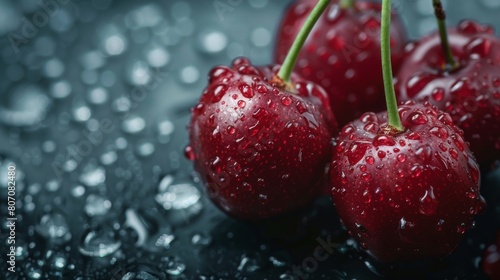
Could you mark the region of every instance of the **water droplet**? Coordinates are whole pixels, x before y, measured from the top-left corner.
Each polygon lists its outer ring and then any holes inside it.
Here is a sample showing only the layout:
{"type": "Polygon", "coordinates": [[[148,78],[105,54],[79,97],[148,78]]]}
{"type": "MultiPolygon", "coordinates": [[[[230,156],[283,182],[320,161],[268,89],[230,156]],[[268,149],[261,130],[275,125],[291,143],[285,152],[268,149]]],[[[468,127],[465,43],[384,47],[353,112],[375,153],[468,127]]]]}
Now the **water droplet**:
{"type": "Polygon", "coordinates": [[[137,145],[136,150],[137,155],[142,157],[146,157],[150,156],[154,153],[155,149],[155,148],[154,144],[148,141],[142,141],[137,145]]]}
{"type": "Polygon", "coordinates": [[[132,134],[136,134],[140,132],[146,127],[146,123],[144,119],[141,117],[136,115],[132,115],[128,117],[122,122],[122,130],[127,133],[132,134]]]}
{"type": "Polygon", "coordinates": [[[365,161],[368,162],[366,163],[370,165],[374,164],[375,160],[375,158],[371,156],[369,156],[365,158],[365,161]]]}
{"type": "Polygon", "coordinates": [[[41,268],[37,265],[36,264],[28,263],[25,268],[24,270],[29,279],[42,279],[42,272],[41,268]]]}
{"type": "Polygon", "coordinates": [[[59,181],[56,179],[52,179],[46,183],[46,189],[50,192],[55,192],[59,190],[60,186],[61,186],[59,181]]]}
{"type": "Polygon", "coordinates": [[[171,245],[174,241],[176,236],[170,233],[162,233],[164,234],[160,234],[160,235],[156,240],[154,244],[157,247],[164,249],[169,249],[171,245]]]}
{"type": "Polygon", "coordinates": [[[260,269],[260,267],[256,259],[247,257],[248,256],[243,255],[241,258],[240,264],[238,265],[237,270],[239,271],[250,272],[254,272],[260,269]]]}
{"type": "Polygon", "coordinates": [[[127,46],[127,43],[126,38],[119,34],[114,33],[116,34],[110,34],[110,36],[104,39],[103,42],[103,46],[106,53],[111,56],[114,56],[122,54],[125,50],[127,46]]]}
{"type": "Polygon", "coordinates": [[[144,86],[150,83],[153,79],[153,71],[146,62],[142,61],[137,61],[132,64],[126,68],[127,81],[129,81],[132,85],[137,86],[144,86]]]}
{"type": "Polygon", "coordinates": [[[185,158],[191,161],[193,161],[195,158],[194,150],[193,150],[192,146],[186,146],[186,148],[184,150],[184,154],[185,158]]]}
{"type": "Polygon", "coordinates": [[[86,213],[89,217],[100,216],[107,214],[111,208],[112,205],[110,201],[105,197],[99,195],[91,194],[87,197],[84,209],[86,213]]]}
{"type": "Polygon", "coordinates": [[[377,154],[380,159],[381,157],[381,159],[386,157],[386,152],[384,151],[378,151],[377,154]]]}
{"type": "Polygon", "coordinates": [[[445,92],[446,91],[442,88],[435,88],[432,92],[431,94],[433,99],[438,102],[443,100],[445,92]]]}
{"type": "Polygon", "coordinates": [[[434,126],[434,128],[433,126],[429,132],[434,135],[442,139],[444,139],[448,138],[449,135],[447,130],[446,129],[442,127],[434,126]]]}
{"type": "Polygon", "coordinates": [[[211,244],[212,240],[212,238],[210,234],[204,232],[200,232],[194,234],[191,239],[191,244],[195,246],[208,246],[211,244]]]}
{"type": "Polygon", "coordinates": [[[73,119],[77,122],[85,122],[89,120],[91,116],[92,113],[89,107],[83,104],[79,104],[75,106],[74,107],[72,111],[73,119]]]}
{"type": "Polygon", "coordinates": [[[51,85],[49,90],[52,97],[56,99],[63,99],[67,97],[71,94],[72,90],[72,86],[69,82],[65,80],[61,80],[61,81],[56,82],[51,85]]]}
{"type": "Polygon", "coordinates": [[[60,59],[56,58],[52,58],[45,63],[43,72],[46,77],[51,78],[56,78],[62,75],[65,69],[65,65],[64,64],[60,59]]]}
{"type": "Polygon", "coordinates": [[[239,100],[238,103],[238,107],[243,108],[246,106],[246,102],[242,100],[239,100]]]}
{"type": "Polygon", "coordinates": [[[431,186],[429,190],[426,191],[424,195],[420,200],[420,213],[424,214],[425,215],[432,215],[436,211],[438,204],[436,197],[435,198],[433,187],[431,186]]]}
{"type": "Polygon", "coordinates": [[[281,99],[281,103],[286,106],[290,106],[290,105],[292,102],[292,98],[290,96],[286,95],[287,96],[283,96],[281,99]]]}
{"type": "Polygon", "coordinates": [[[449,151],[449,152],[452,157],[452,158],[456,159],[458,158],[458,154],[457,150],[456,150],[453,148],[452,147],[449,151]]]}
{"type": "Polygon", "coordinates": [[[349,161],[351,165],[353,165],[357,163],[365,156],[366,152],[369,147],[369,145],[365,143],[355,142],[354,142],[346,153],[349,161]]]}
{"type": "Polygon", "coordinates": [[[170,138],[173,133],[175,129],[175,127],[173,123],[168,119],[163,119],[158,122],[157,126],[159,141],[160,143],[165,144],[169,142],[170,138]]]}
{"type": "Polygon", "coordinates": [[[397,156],[397,160],[401,163],[404,163],[406,160],[406,155],[404,154],[400,154],[397,156]]]}
{"type": "Polygon", "coordinates": [[[42,216],[39,222],[36,227],[36,231],[50,242],[57,244],[61,244],[70,240],[71,239],[71,235],[69,227],[65,217],[58,213],[50,213],[42,216]]]}
{"type": "Polygon", "coordinates": [[[113,150],[109,150],[101,155],[100,157],[100,161],[103,165],[107,166],[112,164],[115,163],[118,157],[117,153],[113,150]]]}
{"type": "Polygon", "coordinates": [[[199,79],[200,78],[200,74],[198,68],[195,66],[187,66],[180,70],[179,77],[180,81],[184,84],[192,84],[196,83],[199,79]]]}
{"type": "Polygon", "coordinates": [[[156,67],[154,68],[163,67],[166,65],[170,62],[170,53],[165,49],[161,47],[153,47],[147,51],[146,56],[148,62],[151,67],[156,67]]]}
{"type": "Polygon", "coordinates": [[[101,226],[94,229],[90,229],[85,232],[79,245],[79,252],[83,255],[91,257],[105,257],[117,251],[121,247],[122,243],[118,238],[118,236],[112,228],[108,226],[101,226]]]}
{"type": "Polygon", "coordinates": [[[365,181],[370,181],[372,179],[372,175],[368,173],[363,173],[361,176],[361,178],[365,181]]]}
{"type": "Polygon", "coordinates": [[[187,210],[193,208],[198,208],[200,201],[201,196],[199,190],[195,187],[190,184],[176,184],[174,185],[169,185],[165,191],[160,192],[156,195],[155,200],[167,210],[187,210]]]}
{"type": "Polygon", "coordinates": [[[123,113],[128,112],[131,108],[132,104],[129,98],[124,96],[123,96],[116,99],[112,102],[111,107],[112,111],[118,113],[123,113]]]}
{"type": "Polygon", "coordinates": [[[373,141],[373,145],[376,147],[385,146],[395,146],[396,144],[395,140],[390,137],[386,135],[377,135],[373,141]]]}
{"type": "Polygon", "coordinates": [[[250,99],[251,98],[254,96],[254,92],[251,86],[247,84],[242,84],[244,85],[240,85],[239,88],[240,91],[243,96],[250,99]]]}
{"type": "Polygon", "coordinates": [[[198,36],[198,48],[202,53],[211,54],[216,54],[220,53],[226,49],[228,45],[228,39],[225,33],[217,30],[203,30],[198,36]]]}
{"type": "Polygon", "coordinates": [[[42,142],[42,150],[46,153],[53,153],[56,149],[57,148],[55,143],[56,142],[49,140],[42,142]]]}
{"type": "Polygon", "coordinates": [[[71,191],[72,196],[78,198],[84,195],[85,193],[85,188],[83,186],[77,185],[73,187],[71,191]]]}
{"type": "Polygon", "coordinates": [[[253,30],[251,34],[251,40],[254,45],[258,47],[264,47],[268,46],[271,42],[272,38],[271,32],[268,29],[264,28],[258,28],[254,30],[253,30]]]}
{"type": "Polygon", "coordinates": [[[126,149],[126,148],[128,145],[128,143],[126,139],[122,137],[120,137],[115,140],[115,144],[117,149],[122,150],[126,149]]]}
{"type": "Polygon", "coordinates": [[[80,57],[80,62],[85,69],[97,69],[105,65],[106,63],[104,56],[98,51],[97,50],[93,50],[85,53],[80,57]]]}
{"type": "Polygon", "coordinates": [[[64,253],[62,252],[57,252],[50,256],[50,261],[49,259],[50,265],[50,266],[56,269],[60,270],[65,268],[68,262],[68,261],[64,253]]]}
{"type": "Polygon", "coordinates": [[[185,271],[186,267],[186,266],[183,261],[180,258],[176,257],[172,257],[174,258],[170,258],[167,262],[166,272],[168,275],[175,276],[180,275],[185,271]]]}
{"type": "Polygon", "coordinates": [[[421,112],[412,112],[408,117],[408,121],[416,125],[420,125],[425,124],[428,122],[428,118],[421,112]]]}
{"type": "Polygon", "coordinates": [[[14,88],[6,93],[1,95],[2,100],[2,104],[0,104],[0,122],[6,125],[18,127],[35,125],[44,120],[47,112],[51,103],[45,92],[38,87],[33,85],[24,84],[14,88]]]}
{"type": "Polygon", "coordinates": [[[89,163],[83,170],[79,178],[80,182],[89,187],[95,187],[105,182],[106,176],[105,170],[103,167],[95,165],[96,164],[89,163]]]}
{"type": "Polygon", "coordinates": [[[461,223],[458,227],[457,225],[457,233],[461,234],[465,234],[466,230],[467,232],[467,227],[465,223],[461,223]]]}
{"type": "Polygon", "coordinates": [[[96,105],[98,105],[106,103],[108,101],[109,95],[108,91],[104,88],[102,87],[98,87],[93,89],[88,92],[88,101],[93,104],[96,105]]]}
{"type": "Polygon", "coordinates": [[[365,189],[363,193],[363,201],[367,204],[371,203],[372,199],[372,196],[369,189],[365,189]]]}

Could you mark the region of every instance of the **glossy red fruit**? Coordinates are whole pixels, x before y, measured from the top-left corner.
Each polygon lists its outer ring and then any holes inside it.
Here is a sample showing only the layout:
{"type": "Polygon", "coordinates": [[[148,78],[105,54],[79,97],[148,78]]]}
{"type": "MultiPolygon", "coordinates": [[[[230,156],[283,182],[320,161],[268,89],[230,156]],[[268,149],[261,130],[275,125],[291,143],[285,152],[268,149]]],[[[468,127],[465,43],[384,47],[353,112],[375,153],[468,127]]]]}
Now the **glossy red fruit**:
{"type": "Polygon", "coordinates": [[[454,55],[461,67],[451,72],[444,70],[445,64],[445,57],[441,45],[439,34],[434,33],[408,46],[408,53],[397,77],[396,88],[398,99],[403,101],[408,100],[429,101],[440,109],[449,113],[456,124],[465,131],[465,140],[471,143],[471,148],[479,162],[490,162],[496,159],[500,159],[500,41],[494,37],[492,28],[488,26],[482,26],[471,21],[464,21],[458,27],[449,30],[450,44],[454,55]]]}
{"type": "Polygon", "coordinates": [[[483,259],[482,265],[484,272],[488,275],[490,279],[500,279],[500,233],[499,231],[496,243],[489,246],[486,250],[485,255],[483,259]]]}
{"type": "Polygon", "coordinates": [[[194,162],[195,168],[201,177],[213,202],[228,214],[236,218],[247,220],[259,220],[279,215],[301,207],[311,202],[318,194],[322,187],[319,183],[325,173],[331,154],[331,134],[339,132],[329,104],[328,97],[322,88],[296,75],[292,75],[293,93],[272,81],[281,66],[256,68],[245,58],[236,59],[231,68],[222,66],[216,67],[210,72],[209,83],[200,100],[193,110],[189,127],[190,143],[187,154],[194,162]]]}
{"type": "Polygon", "coordinates": [[[398,108],[405,131],[397,134],[387,130],[387,113],[367,113],[344,127],[341,132],[335,148],[331,169],[332,196],[339,216],[350,233],[368,253],[378,260],[384,262],[398,262],[445,256],[453,250],[473,223],[474,216],[486,206],[479,192],[480,174],[478,165],[464,141],[461,130],[454,125],[449,115],[428,104],[422,105],[408,102],[398,108]]]}
{"type": "MultiPolygon", "coordinates": [[[[300,55],[295,70],[306,79],[310,80],[324,87],[330,97],[331,106],[336,114],[339,124],[343,125],[367,111],[382,111],[385,107],[383,81],[381,70],[381,55],[380,42],[381,4],[364,1],[355,1],[355,8],[341,9],[337,2],[333,1],[319,20],[305,44],[300,55]]],[[[303,0],[294,3],[287,11],[279,29],[275,58],[278,63],[282,63],[301,27],[317,1],[303,0]]],[[[398,16],[394,13],[391,30],[393,68],[396,72],[402,62],[406,40],[404,28],[398,16]]]]}

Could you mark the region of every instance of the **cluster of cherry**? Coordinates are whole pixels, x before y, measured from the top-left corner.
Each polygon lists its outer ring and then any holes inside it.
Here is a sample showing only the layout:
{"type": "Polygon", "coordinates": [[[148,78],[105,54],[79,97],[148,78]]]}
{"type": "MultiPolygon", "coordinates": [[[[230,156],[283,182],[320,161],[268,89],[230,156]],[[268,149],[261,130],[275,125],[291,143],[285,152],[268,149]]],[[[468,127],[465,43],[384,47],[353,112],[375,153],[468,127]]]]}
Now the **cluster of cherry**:
{"type": "Polygon", "coordinates": [[[381,4],[365,1],[331,1],[297,0],[286,13],[279,31],[276,50],[276,66],[255,67],[246,58],[237,58],[231,67],[217,66],[210,72],[208,85],[194,109],[189,127],[190,143],[185,154],[192,160],[214,203],[231,216],[242,220],[260,220],[281,215],[306,205],[319,195],[326,184],[342,222],[363,249],[382,262],[407,261],[444,256],[452,252],[473,223],[474,216],[485,210],[485,202],[479,192],[480,180],[479,162],[484,170],[491,167],[494,161],[500,159],[500,40],[494,36],[492,28],[465,20],[456,27],[446,29],[445,13],[439,0],[428,1],[435,6],[438,31],[412,43],[408,43],[404,27],[387,0],[381,4]],[[396,72],[394,83],[392,69],[396,72]]]}

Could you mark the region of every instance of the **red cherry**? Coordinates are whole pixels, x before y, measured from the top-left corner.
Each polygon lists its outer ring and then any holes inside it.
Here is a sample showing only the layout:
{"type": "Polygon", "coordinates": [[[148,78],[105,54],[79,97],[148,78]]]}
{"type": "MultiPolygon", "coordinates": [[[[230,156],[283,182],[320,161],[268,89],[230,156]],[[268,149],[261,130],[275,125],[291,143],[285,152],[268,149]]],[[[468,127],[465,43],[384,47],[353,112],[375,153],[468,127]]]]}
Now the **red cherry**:
{"type": "MultiPolygon", "coordinates": [[[[380,3],[361,1],[355,1],[355,7],[349,8],[341,8],[337,2],[333,1],[322,16],[311,33],[301,53],[295,70],[305,78],[323,86],[330,96],[331,106],[335,113],[340,126],[368,111],[382,111],[385,107],[382,73],[378,71],[381,67],[380,32],[380,17],[381,7],[380,3]]],[[[303,0],[294,3],[287,11],[279,29],[275,58],[278,63],[282,63],[300,28],[317,1],[303,0]]],[[[391,28],[392,46],[392,58],[394,70],[397,70],[402,62],[406,37],[403,25],[396,14],[394,14],[391,28]]]]}
{"type": "Polygon", "coordinates": [[[485,272],[492,280],[495,279],[500,279],[500,233],[499,231],[496,243],[491,245],[487,248],[483,259],[483,263],[482,265],[485,272]]]}
{"type": "Polygon", "coordinates": [[[383,262],[398,262],[445,256],[455,248],[467,230],[472,227],[474,216],[486,206],[479,192],[480,173],[478,165],[467,147],[462,148],[460,144],[464,141],[460,133],[460,129],[450,122],[448,114],[440,111],[428,103],[424,105],[408,102],[398,108],[405,132],[397,133],[387,129],[387,112],[378,114],[367,113],[344,127],[337,141],[330,170],[333,200],[340,217],[352,236],[376,259],[383,262]]]}
{"type": "Polygon", "coordinates": [[[235,60],[231,68],[221,66],[213,68],[209,77],[209,84],[194,109],[189,127],[190,141],[190,157],[194,158],[195,168],[204,182],[209,195],[215,204],[228,214],[236,218],[248,220],[259,220],[279,215],[299,208],[309,203],[317,196],[321,189],[320,181],[330,158],[331,142],[332,134],[338,131],[337,125],[329,105],[328,97],[322,88],[296,75],[292,75],[293,94],[279,83],[275,83],[275,78],[280,66],[264,67],[255,67],[244,57],[235,60]]]}
{"type": "MultiPolygon", "coordinates": [[[[464,21],[458,27],[449,30],[449,38],[452,51],[460,65],[458,69],[451,71],[444,70],[446,64],[439,34],[434,33],[407,47],[408,51],[406,58],[397,77],[396,88],[398,99],[403,101],[407,100],[428,101],[444,111],[449,113],[452,119],[465,133],[465,139],[471,143],[471,148],[479,162],[487,163],[500,158],[500,50],[500,40],[494,37],[492,28],[480,25],[471,21],[464,21]]],[[[464,145],[459,145],[460,149],[464,145]]]]}

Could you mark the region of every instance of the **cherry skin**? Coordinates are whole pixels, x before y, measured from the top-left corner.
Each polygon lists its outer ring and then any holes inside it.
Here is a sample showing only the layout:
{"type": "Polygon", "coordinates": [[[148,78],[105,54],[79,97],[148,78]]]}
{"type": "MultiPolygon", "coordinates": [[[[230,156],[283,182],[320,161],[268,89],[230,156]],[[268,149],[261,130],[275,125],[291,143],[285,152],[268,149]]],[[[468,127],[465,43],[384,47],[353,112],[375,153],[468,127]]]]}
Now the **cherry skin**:
{"type": "MultiPolygon", "coordinates": [[[[381,4],[363,1],[356,1],[354,7],[343,9],[339,5],[337,0],[332,2],[315,26],[304,46],[295,69],[303,77],[320,85],[327,91],[330,97],[331,106],[335,113],[339,124],[343,125],[367,111],[381,111],[385,109],[383,82],[382,74],[376,69],[381,69],[380,28],[381,20],[380,16],[381,4]]],[[[317,1],[303,0],[294,3],[287,11],[279,29],[275,57],[277,63],[283,62],[291,45],[305,20],[317,1]]],[[[405,30],[398,16],[394,14],[391,28],[393,68],[396,72],[402,62],[406,40],[405,30]]]]}
{"type": "Polygon", "coordinates": [[[497,237],[498,235],[496,243],[491,245],[487,248],[484,256],[482,265],[483,269],[488,276],[493,280],[494,279],[500,279],[500,232],[498,232],[497,237]]]}
{"type": "Polygon", "coordinates": [[[479,192],[480,173],[478,165],[463,138],[460,129],[454,125],[449,115],[436,109],[428,103],[424,105],[409,102],[399,107],[399,114],[406,131],[399,133],[387,129],[387,111],[379,114],[366,113],[343,128],[337,141],[330,170],[333,200],[339,215],[348,231],[370,255],[382,262],[395,262],[419,260],[426,258],[446,256],[455,248],[465,233],[472,225],[475,214],[481,212],[486,205],[479,192]]]}
{"type": "Polygon", "coordinates": [[[244,57],[235,60],[231,68],[223,66],[216,67],[210,72],[209,83],[198,103],[194,108],[189,126],[190,144],[186,151],[187,157],[193,160],[195,168],[204,182],[209,196],[218,207],[231,216],[239,219],[256,221],[280,215],[302,207],[309,203],[320,193],[322,185],[320,183],[331,156],[331,139],[333,134],[339,131],[329,104],[328,96],[322,88],[296,75],[292,75],[291,82],[293,86],[292,91],[287,89],[275,77],[281,66],[263,67],[255,67],[244,57]]]}
{"type": "Polygon", "coordinates": [[[463,21],[458,27],[449,30],[449,38],[452,51],[460,65],[458,69],[451,71],[445,70],[445,58],[438,32],[434,33],[407,47],[407,56],[397,76],[396,89],[399,100],[403,101],[407,100],[428,101],[444,111],[449,113],[454,121],[465,133],[465,137],[471,144],[471,148],[480,163],[488,163],[500,158],[500,40],[494,37],[492,28],[488,26],[483,26],[471,21],[463,21]]]}

